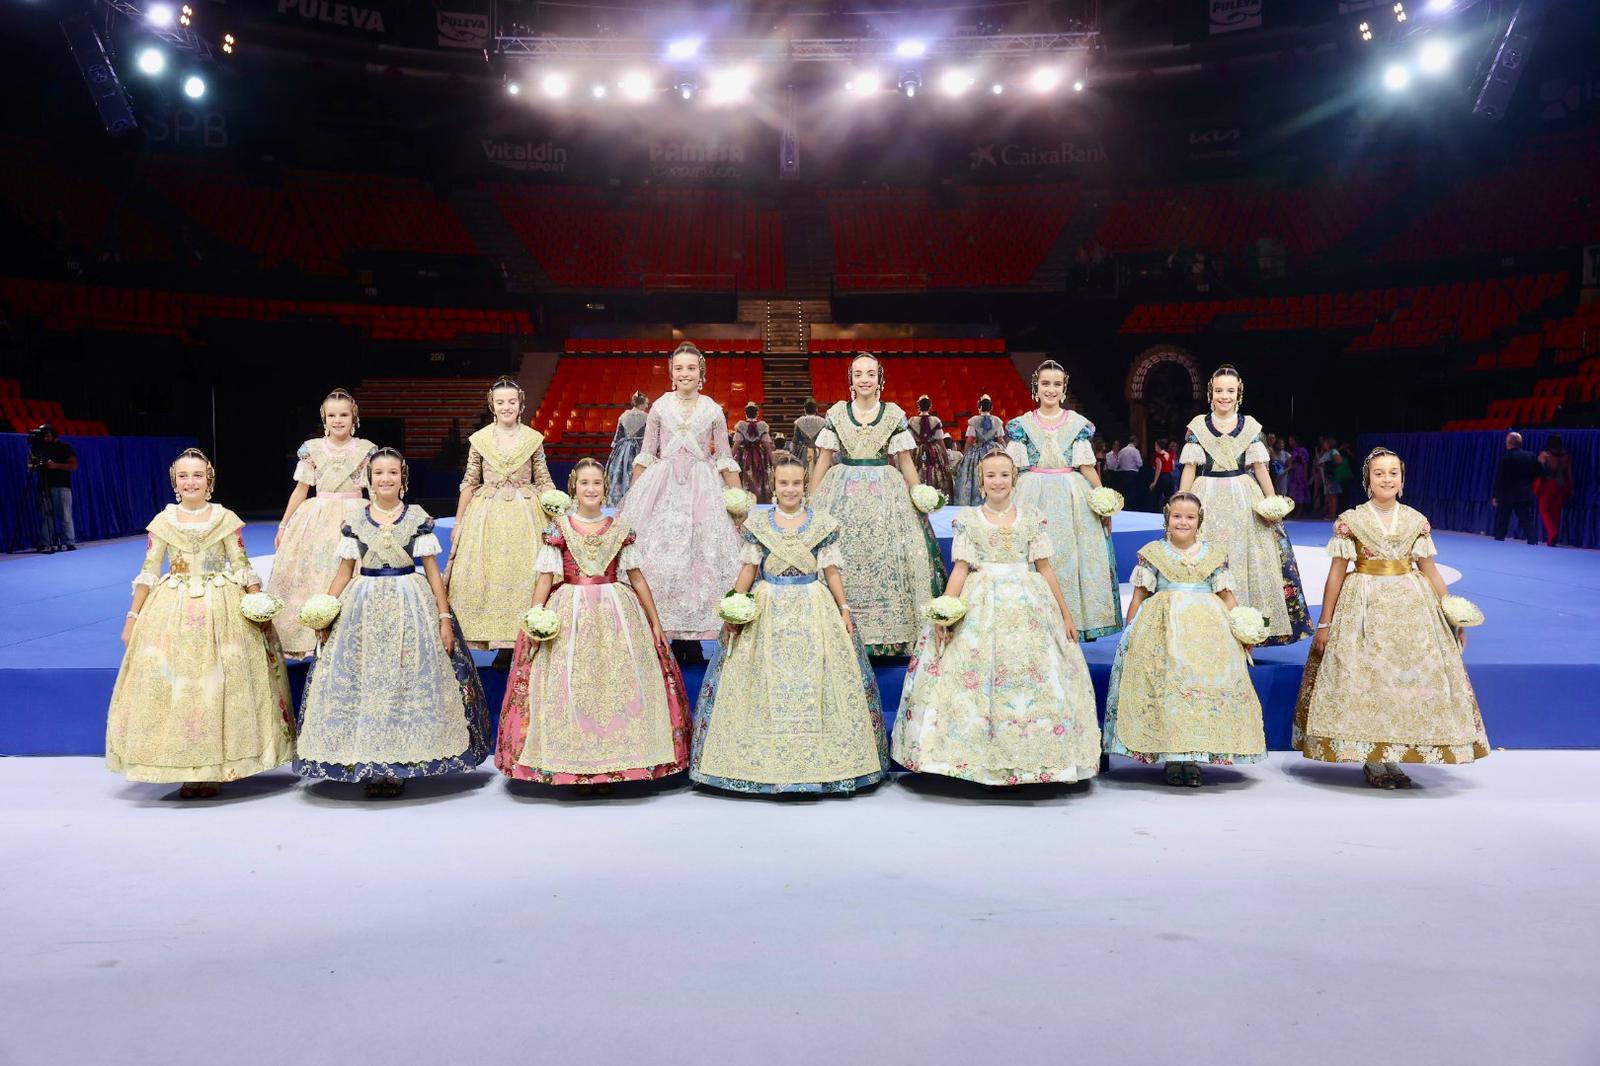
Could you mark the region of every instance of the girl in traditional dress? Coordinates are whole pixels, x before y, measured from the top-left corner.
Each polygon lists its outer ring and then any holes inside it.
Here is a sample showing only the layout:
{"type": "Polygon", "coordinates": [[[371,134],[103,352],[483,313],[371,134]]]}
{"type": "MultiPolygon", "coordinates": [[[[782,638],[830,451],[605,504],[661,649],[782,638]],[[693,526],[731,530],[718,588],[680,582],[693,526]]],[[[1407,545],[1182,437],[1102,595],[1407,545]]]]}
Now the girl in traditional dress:
{"type": "MultiPolygon", "coordinates": [[[[618,515],[638,536],[638,557],[653,586],[666,593],[661,608],[661,626],[670,641],[696,641],[715,638],[721,631],[717,605],[739,573],[740,537],[726,509],[724,489],[740,487],[738,464],[732,459],[726,421],[721,407],[700,391],[705,379],[705,357],[695,345],[685,342],[674,351],[668,363],[674,390],[659,397],[650,408],[642,450],[635,463],[634,482],[618,515]]],[[[684,649],[691,658],[696,649],[684,649]]]]}
{"type": "Polygon", "coordinates": [[[775,510],[751,515],[743,528],[743,566],[734,589],[753,593],[759,610],[753,621],[724,633],[720,655],[707,672],[695,713],[691,779],[717,788],[754,793],[848,792],[877,783],[888,772],[887,749],[877,682],[851,619],[840,575],[839,526],[830,516],[804,506],[804,465],[791,453],[779,452],[774,458],[775,510]]]}
{"type": "Polygon", "coordinates": [[[816,412],[818,408],[815,399],[807,397],[803,407],[804,413],[795,419],[793,439],[794,447],[791,451],[804,463],[808,485],[815,458],[817,437],[826,425],[825,419],[816,412]]]}
{"type": "Polygon", "coordinates": [[[444,577],[450,605],[469,648],[498,649],[493,668],[506,669],[537,580],[534,563],[546,521],[538,496],[554,487],[545,458],[542,435],[523,423],[525,392],[513,378],[502,377],[488,391],[488,404],[495,421],[471,434],[468,460],[456,511],[450,556],[444,577]]]}
{"type": "Polygon", "coordinates": [[[294,731],[287,674],[272,624],[250,622],[241,613],[241,597],[260,588],[243,544],[241,518],[211,500],[215,482],[215,469],[200,451],[188,448],[168,470],[177,501],[148,523],[148,551],[133,585],[133,599],[121,635],[126,651],[110,699],[106,737],[107,766],[133,781],[182,783],[181,798],[206,798],[218,795],[220,785],[288,763],[294,754],[294,731]],[[160,572],[164,556],[169,564],[166,574],[160,572]]]}
{"type": "Polygon", "coordinates": [[[1404,464],[1393,451],[1377,447],[1368,456],[1361,471],[1369,502],[1340,514],[1327,550],[1333,561],[1324,591],[1321,614],[1303,676],[1296,711],[1292,742],[1306,757],[1322,761],[1362,763],[1367,781],[1379,788],[1407,787],[1411,782],[1399,763],[1468,763],[1488,755],[1489,748],[1478,704],[1462,660],[1466,633],[1453,629],[1439,605],[1448,590],[1434,560],[1437,552],[1426,517],[1398,501],[1403,490],[1404,464]]]}
{"type": "Polygon", "coordinates": [[[1093,685],[1075,633],[1076,624],[1052,568],[1053,547],[1044,514],[1014,501],[1015,462],[1002,450],[983,458],[980,475],[986,499],[979,508],[963,508],[955,518],[949,593],[968,605],[964,618],[948,629],[929,623],[909,664],[893,738],[892,756],[909,770],[950,776],[992,786],[1075,781],[1097,774],[1100,752],[1093,685]]]}
{"type": "Polygon", "coordinates": [[[839,521],[844,586],[857,630],[871,655],[896,656],[907,654],[920,633],[922,608],[945,587],[942,559],[928,520],[912,503],[910,489],[921,483],[911,454],[915,446],[903,412],[896,404],[882,401],[883,369],[875,356],[862,352],[849,366],[852,399],[833,404],[818,439],[818,456],[811,479],[813,506],[839,521]]]}
{"type": "Polygon", "coordinates": [[[629,410],[619,417],[610,455],[605,466],[609,484],[607,505],[615,507],[620,504],[631,484],[632,470],[641,448],[647,419],[648,398],[642,391],[632,393],[629,410]]]}
{"type": "Polygon", "coordinates": [[[738,465],[742,487],[751,493],[760,501],[771,500],[771,467],[773,444],[768,424],[759,419],[759,406],[750,402],[744,407],[745,418],[734,425],[733,433],[733,459],[738,465]]]}
{"type": "Polygon", "coordinates": [[[1291,435],[1287,439],[1287,446],[1289,454],[1286,489],[1289,496],[1295,503],[1297,508],[1303,509],[1308,507],[1311,501],[1310,470],[1310,457],[1308,451],[1300,444],[1295,436],[1291,435]]]}
{"type": "Polygon", "coordinates": [[[352,501],[360,501],[367,484],[366,465],[374,444],[352,435],[359,426],[359,408],[350,393],[337,388],[326,396],[319,409],[325,435],[305,441],[297,451],[298,462],[293,475],[296,484],[274,540],[275,553],[267,584],[268,591],[283,600],[286,606],[276,621],[276,628],[288,658],[305,658],[315,653],[316,635],[298,622],[298,611],[309,596],[325,592],[339,566],[338,549],[344,517],[352,501]],[[307,500],[313,485],[317,494],[307,500]]]}
{"type": "Polygon", "coordinates": [[[921,482],[935,488],[948,499],[952,493],[951,473],[944,447],[948,437],[939,419],[931,413],[931,399],[926,394],[917,398],[919,414],[908,420],[915,445],[915,461],[921,482]]]}
{"type": "Polygon", "coordinates": [[[1031,390],[1039,408],[1009,421],[1007,450],[1022,472],[1017,490],[1019,506],[1040,510],[1049,522],[1055,554],[1052,563],[1068,607],[1077,623],[1078,639],[1086,642],[1121,630],[1120,589],[1110,531],[1111,519],[1098,517],[1089,506],[1089,492],[1101,486],[1092,444],[1095,428],[1083,415],[1064,407],[1068,377],[1060,363],[1048,359],[1035,370],[1031,390]]]}
{"type": "Polygon", "coordinates": [[[1242,378],[1232,366],[1224,365],[1213,372],[1208,387],[1211,412],[1190,420],[1179,461],[1183,468],[1179,489],[1201,498],[1207,518],[1207,540],[1226,555],[1237,600],[1261,612],[1268,621],[1268,645],[1290,644],[1311,635],[1311,625],[1299,572],[1283,523],[1259,516],[1254,505],[1275,492],[1268,471],[1269,458],[1259,422],[1240,413],[1243,389],[1242,378]]]}
{"type": "Polygon", "coordinates": [[[1117,649],[1108,694],[1104,732],[1105,750],[1146,763],[1164,762],[1166,783],[1196,787],[1202,784],[1200,765],[1261,761],[1266,751],[1261,705],[1250,680],[1245,652],[1233,635],[1227,612],[1237,606],[1224,551],[1198,538],[1204,521],[1203,503],[1193,493],[1177,493],[1163,507],[1165,536],[1142,547],[1131,578],[1134,589],[1123,637],[1117,649]]]}
{"type": "Polygon", "coordinates": [[[681,674],[668,645],[633,531],[623,519],[605,517],[601,509],[606,495],[605,470],[595,459],[583,458],[574,467],[567,484],[576,512],[558,517],[547,532],[538,560],[539,579],[532,603],[550,608],[561,620],[556,637],[542,644],[521,633],[501,713],[496,766],[514,779],[577,787],[579,792],[609,791],[612,782],[657,779],[686,769],[689,755],[689,711],[681,674]]]}
{"type": "Polygon", "coordinates": [[[472,770],[488,753],[488,710],[479,677],[459,628],[451,615],[437,559],[442,550],[432,519],[423,509],[404,503],[410,471],[401,453],[388,447],[376,450],[368,464],[371,503],[348,516],[339,549],[341,564],[327,592],[342,601],[339,618],[307,678],[301,709],[299,750],[294,769],[304,777],[366,783],[367,797],[400,795],[407,779],[472,770]]]}
{"type": "Polygon", "coordinates": [[[960,506],[978,506],[983,499],[978,471],[978,463],[1005,435],[1005,423],[992,413],[992,399],[985,393],[978,400],[978,414],[970,418],[965,434],[966,450],[953,476],[953,502],[960,506]]]}

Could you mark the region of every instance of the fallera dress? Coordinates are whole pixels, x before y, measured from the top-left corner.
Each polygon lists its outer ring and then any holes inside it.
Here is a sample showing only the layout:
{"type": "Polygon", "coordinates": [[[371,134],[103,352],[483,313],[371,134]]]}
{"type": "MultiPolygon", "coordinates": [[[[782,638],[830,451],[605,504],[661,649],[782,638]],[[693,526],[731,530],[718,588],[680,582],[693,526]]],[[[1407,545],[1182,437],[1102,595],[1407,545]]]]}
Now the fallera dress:
{"type": "Polygon", "coordinates": [[[1117,632],[1122,628],[1120,590],[1110,532],[1088,504],[1092,486],[1077,467],[1095,464],[1091,441],[1096,427],[1077,412],[1066,411],[1061,422],[1049,427],[1032,411],[1008,422],[1008,451],[1021,471],[1016,492],[1017,506],[1039,509],[1050,523],[1050,537],[1055,549],[1053,567],[1080,637],[1085,642],[1117,632]]]}
{"type": "Polygon", "coordinates": [[[945,449],[947,435],[940,420],[935,416],[918,414],[910,418],[908,423],[915,445],[915,462],[921,482],[939,490],[948,500],[953,492],[950,464],[945,449]]]}
{"type": "Polygon", "coordinates": [[[148,549],[135,583],[151,589],[135,621],[112,693],[107,722],[106,757],[108,768],[140,782],[200,782],[237,780],[287,763],[294,755],[294,727],[288,676],[276,637],[239,613],[244,589],[258,582],[243,545],[241,519],[228,509],[215,504],[210,519],[199,523],[178,522],[176,505],[170,505],[148,524],[148,549]]]}
{"type": "Polygon", "coordinates": [[[472,770],[488,753],[488,708],[479,678],[457,621],[454,651],[447,653],[439,634],[439,614],[433,591],[415,560],[442,553],[431,516],[412,504],[391,524],[377,524],[366,506],[353,511],[343,529],[339,557],[356,562],[357,571],[340,596],[342,610],[321,653],[307,677],[300,714],[300,741],[294,769],[304,777],[348,781],[429,776],[472,770]]]}
{"type": "Polygon", "coordinates": [[[1057,603],[1034,564],[1055,554],[1043,514],[1022,508],[1009,528],[989,521],[979,509],[963,509],[954,520],[953,558],[972,567],[961,593],[968,610],[941,653],[931,624],[925,628],[907,671],[891,747],[892,758],[910,770],[943,775],[990,785],[1073,782],[1098,773],[1100,745],[1093,685],[1079,644],[1068,640],[1057,603]]]}
{"type": "Polygon", "coordinates": [[[1006,423],[991,413],[981,413],[969,419],[966,435],[966,448],[953,476],[952,501],[959,506],[979,506],[983,501],[979,473],[980,460],[995,447],[1004,444],[1006,439],[1006,423]]]}
{"type": "Polygon", "coordinates": [[[687,769],[689,754],[689,709],[681,674],[668,646],[655,641],[639,598],[618,574],[642,567],[635,536],[624,521],[609,517],[596,533],[579,533],[565,514],[552,523],[538,558],[538,570],[560,580],[546,604],[561,620],[556,637],[540,644],[523,633],[518,642],[501,714],[495,765],[509,777],[548,784],[577,785],[660,778],[687,769]]]}
{"type": "Polygon", "coordinates": [[[612,444],[612,449],[606,463],[607,487],[606,504],[612,507],[618,506],[625,496],[631,484],[633,465],[641,450],[648,412],[638,408],[631,408],[620,416],[612,444]]]}
{"type": "Polygon", "coordinates": [[[1484,725],[1456,638],[1440,607],[1437,595],[1414,563],[1438,553],[1422,513],[1400,504],[1390,527],[1369,503],[1341,513],[1327,551],[1335,565],[1355,564],[1340,590],[1325,651],[1308,656],[1296,709],[1292,744],[1309,758],[1329,762],[1469,763],[1490,753],[1484,725]]]}
{"type": "Polygon", "coordinates": [[[835,453],[835,459],[823,476],[812,503],[839,522],[842,577],[857,629],[870,654],[890,656],[907,654],[922,627],[921,611],[946,585],[942,559],[928,519],[913,506],[908,485],[892,456],[915,448],[903,411],[893,403],[881,402],[874,417],[862,423],[848,400],[832,405],[817,445],[835,453]]]}
{"type": "Polygon", "coordinates": [[[1185,554],[1164,539],[1150,542],[1141,549],[1130,581],[1152,594],[1144,600],[1118,647],[1108,692],[1104,732],[1105,750],[1143,762],[1191,762],[1226,764],[1261,761],[1266,751],[1261,705],[1250,679],[1245,651],[1232,634],[1226,606],[1216,593],[1234,588],[1223,550],[1201,541],[1185,554]]]}
{"type": "Polygon", "coordinates": [[[265,590],[284,600],[286,607],[274,622],[286,656],[302,659],[315,653],[315,635],[298,621],[299,610],[310,596],[326,593],[340,562],[337,556],[341,527],[350,502],[360,500],[367,485],[367,463],[375,444],[355,436],[341,446],[334,446],[325,438],[312,438],[301,445],[293,478],[298,483],[312,485],[315,493],[303,503],[285,523],[265,590]]]}
{"type": "Polygon", "coordinates": [[[751,793],[848,792],[879,782],[888,770],[887,747],[878,687],[859,637],[851,635],[820,573],[828,566],[840,567],[839,526],[830,516],[807,509],[805,522],[794,531],[779,528],[771,512],[752,514],[745,524],[743,562],[758,567],[759,579],[751,591],[759,607],[756,618],[722,640],[720,654],[707,671],[695,714],[690,778],[718,788],[751,793]]]}
{"type": "Polygon", "coordinates": [[[732,455],[739,468],[742,487],[753,494],[761,501],[770,501],[772,494],[771,468],[773,448],[769,425],[764,421],[740,420],[733,429],[732,455]]]}

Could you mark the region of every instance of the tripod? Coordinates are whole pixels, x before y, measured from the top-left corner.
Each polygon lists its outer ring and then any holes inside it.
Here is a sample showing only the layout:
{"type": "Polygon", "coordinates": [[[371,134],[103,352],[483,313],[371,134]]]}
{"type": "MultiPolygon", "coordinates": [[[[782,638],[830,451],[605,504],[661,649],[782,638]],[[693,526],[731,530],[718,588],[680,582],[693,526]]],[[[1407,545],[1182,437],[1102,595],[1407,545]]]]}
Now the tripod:
{"type": "Polygon", "coordinates": [[[45,478],[42,467],[35,467],[30,463],[29,469],[35,483],[35,493],[40,502],[39,513],[43,525],[42,534],[38,541],[38,552],[42,554],[54,553],[66,547],[63,535],[58,529],[55,511],[54,496],[45,478]]]}

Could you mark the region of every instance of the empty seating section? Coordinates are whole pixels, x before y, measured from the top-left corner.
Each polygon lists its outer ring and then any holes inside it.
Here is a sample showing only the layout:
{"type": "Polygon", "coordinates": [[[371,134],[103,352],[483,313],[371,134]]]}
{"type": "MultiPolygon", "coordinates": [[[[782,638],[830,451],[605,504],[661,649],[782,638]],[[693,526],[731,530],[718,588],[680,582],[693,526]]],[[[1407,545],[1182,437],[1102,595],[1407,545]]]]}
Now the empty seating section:
{"type": "MultiPolygon", "coordinates": [[[[569,354],[663,353],[670,353],[681,341],[674,338],[569,338],[565,343],[565,351],[569,354]]],[[[759,353],[763,350],[760,338],[687,338],[707,354],[759,353]]]]}
{"type": "Polygon", "coordinates": [[[979,353],[1002,353],[1007,350],[1004,338],[939,338],[914,337],[910,338],[811,338],[808,349],[813,353],[853,353],[865,351],[878,354],[919,353],[942,354],[979,353]]]}
{"type": "Polygon", "coordinates": [[[526,187],[498,184],[486,184],[509,225],[557,287],[602,289],[673,288],[780,292],[785,285],[780,213],[742,200],[737,192],[711,189],[641,188],[630,190],[621,202],[614,202],[600,189],[584,187],[526,187]]]}
{"type": "Polygon", "coordinates": [[[104,436],[109,432],[102,421],[67,418],[61,402],[35,400],[24,397],[20,382],[13,379],[0,379],[0,425],[9,431],[27,433],[45,423],[51,424],[58,434],[64,436],[104,436]]]}
{"type": "Polygon", "coordinates": [[[1600,172],[1600,137],[1592,130],[1543,138],[1531,144],[1522,158],[1497,172],[1461,182],[1429,211],[1414,220],[1372,257],[1375,263],[1426,261],[1464,254],[1497,254],[1589,244],[1600,240],[1600,206],[1594,195],[1596,174],[1600,172]]]}
{"type": "MultiPolygon", "coordinates": [[[[992,356],[939,356],[935,357],[889,356],[883,359],[885,374],[884,398],[899,405],[909,416],[917,413],[916,401],[921,394],[929,395],[934,413],[944,421],[951,435],[957,437],[965,431],[965,419],[977,410],[977,399],[986,392],[994,402],[994,413],[1009,419],[1032,408],[1028,385],[1009,358],[992,356]]],[[[811,356],[810,367],[813,392],[822,408],[848,395],[848,374],[853,355],[811,356]]]]}
{"type": "Polygon", "coordinates": [[[1234,267],[1241,267],[1250,244],[1263,237],[1282,239],[1291,265],[1307,265],[1348,236],[1412,180],[1405,174],[1365,173],[1298,186],[1286,186],[1257,181],[1133,190],[1112,205],[1095,238],[1109,251],[1121,253],[1166,253],[1178,249],[1196,249],[1226,255],[1234,267]]]}
{"type": "Polygon", "coordinates": [[[269,268],[290,260],[306,273],[336,275],[347,272],[346,258],[351,252],[370,251],[472,256],[478,253],[459,217],[424,184],[411,178],[285,169],[273,183],[261,183],[235,170],[231,164],[160,156],[149,164],[145,180],[218,240],[250,250],[269,268]]]}
{"type": "Polygon", "coordinates": [[[372,377],[363,380],[355,392],[363,416],[370,418],[396,418],[404,420],[403,451],[412,459],[435,456],[454,427],[462,442],[490,418],[486,397],[496,378],[372,377]]]}
{"type": "Polygon", "coordinates": [[[1445,424],[1444,430],[1475,430],[1525,428],[1549,423],[1562,406],[1592,405],[1600,402],[1600,357],[1584,359],[1574,375],[1543,379],[1535,386],[1533,395],[1495,400],[1490,403],[1485,417],[1453,420],[1445,424]]]}
{"type": "Polygon", "coordinates": [[[0,200],[4,210],[37,234],[43,247],[65,241],[80,255],[116,254],[129,263],[172,261],[172,241],[146,217],[122,204],[109,188],[95,181],[77,176],[45,161],[49,149],[42,142],[0,139],[0,200]]]}
{"type": "Polygon", "coordinates": [[[186,343],[203,343],[196,327],[208,319],[266,322],[317,321],[358,328],[374,341],[417,342],[449,342],[473,335],[531,335],[535,329],[527,312],[497,309],[430,308],[273,299],[256,299],[154,290],[135,290],[0,277],[0,299],[8,302],[15,313],[41,318],[48,330],[72,332],[91,329],[172,336],[186,343]]]}
{"type": "Polygon", "coordinates": [[[926,187],[824,190],[835,254],[837,287],[841,290],[889,290],[966,287],[1018,287],[1028,284],[1074,212],[1080,195],[1074,186],[1048,185],[1021,187],[959,187],[948,192],[955,204],[940,203],[926,187]]]}

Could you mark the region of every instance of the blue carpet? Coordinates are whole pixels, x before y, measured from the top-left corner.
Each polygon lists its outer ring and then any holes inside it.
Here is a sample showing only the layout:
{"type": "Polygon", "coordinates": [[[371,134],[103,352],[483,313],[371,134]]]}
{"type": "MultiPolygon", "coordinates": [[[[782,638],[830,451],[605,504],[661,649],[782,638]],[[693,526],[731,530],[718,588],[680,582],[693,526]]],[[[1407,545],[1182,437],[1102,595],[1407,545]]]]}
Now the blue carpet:
{"type": "MultiPolygon", "coordinates": [[[[1535,547],[1466,534],[1437,533],[1441,562],[1464,572],[1453,590],[1474,599],[1485,611],[1487,624],[1470,632],[1467,660],[1493,745],[1508,747],[1600,747],[1600,611],[1600,554],[1576,549],[1535,547]]],[[[99,754],[103,749],[104,714],[122,652],[119,633],[143,550],[142,538],[93,543],[65,555],[0,557],[0,599],[8,608],[0,617],[0,754],[99,754]]],[[[1269,745],[1287,748],[1290,721],[1308,644],[1259,650],[1252,675],[1266,711],[1269,745]]],[[[1116,640],[1106,638],[1084,647],[1103,707],[1116,640]]],[[[1121,574],[1129,572],[1134,549],[1157,534],[1146,528],[1114,531],[1121,574]]],[[[887,712],[893,716],[903,679],[903,664],[889,663],[877,667],[887,712]]],[[[1296,544],[1321,546],[1327,539],[1326,523],[1289,523],[1296,544]]],[[[271,553],[272,526],[258,523],[246,528],[246,544],[253,556],[271,553]]],[[[492,707],[499,708],[506,675],[486,668],[481,672],[492,707]]],[[[690,693],[697,695],[703,667],[685,670],[690,693]]],[[[297,696],[306,671],[296,666],[290,672],[297,696]]],[[[1118,524],[1145,524],[1154,516],[1127,515],[1118,524]]],[[[937,520],[936,525],[948,553],[948,524],[937,520]]]]}

